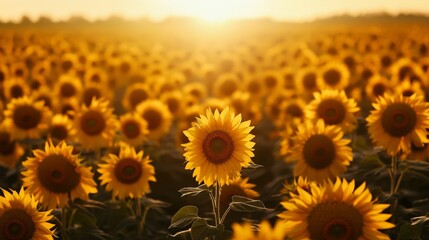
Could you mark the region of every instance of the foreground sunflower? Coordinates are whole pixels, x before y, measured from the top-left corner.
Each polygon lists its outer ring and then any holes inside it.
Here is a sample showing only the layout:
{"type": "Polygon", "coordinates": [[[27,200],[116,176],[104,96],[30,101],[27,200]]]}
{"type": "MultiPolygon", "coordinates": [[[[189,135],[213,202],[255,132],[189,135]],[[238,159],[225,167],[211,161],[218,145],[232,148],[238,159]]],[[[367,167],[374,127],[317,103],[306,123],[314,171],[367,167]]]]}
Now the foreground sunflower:
{"type": "Polygon", "coordinates": [[[344,91],[327,89],[320,92],[314,92],[314,100],[311,101],[307,107],[306,112],[306,117],[311,120],[316,121],[319,119],[323,119],[324,123],[327,125],[337,125],[341,127],[343,131],[347,132],[351,132],[355,127],[357,121],[355,115],[360,109],[357,105],[356,100],[347,97],[344,91]]]}
{"type": "Polygon", "coordinates": [[[109,102],[102,100],[98,100],[94,98],[88,108],[84,103],[79,111],[75,112],[74,121],[75,128],[77,129],[77,137],[82,145],[86,148],[90,148],[95,149],[108,146],[111,144],[116,133],[116,129],[117,125],[116,119],[112,109],[108,106],[109,102]]]}
{"type": "Polygon", "coordinates": [[[2,189],[4,196],[0,196],[0,239],[5,240],[19,240],[23,239],[42,240],[49,240],[53,239],[54,232],[53,230],[54,224],[47,222],[52,219],[51,210],[47,211],[40,211],[36,208],[38,203],[33,196],[25,192],[23,188],[18,192],[15,191],[9,192],[2,189]]]}
{"type": "Polygon", "coordinates": [[[34,157],[28,159],[22,163],[25,169],[22,173],[23,186],[38,199],[41,203],[49,208],[53,209],[57,207],[63,207],[67,205],[69,200],[73,200],[77,198],[85,200],[89,199],[88,194],[97,192],[96,184],[93,178],[93,174],[90,167],[86,167],[81,164],[78,156],[73,154],[73,147],[68,145],[63,141],[54,147],[53,142],[46,142],[44,151],[38,149],[33,151],[34,157]]]}
{"type": "Polygon", "coordinates": [[[427,137],[427,130],[429,127],[429,112],[427,103],[423,99],[422,97],[415,94],[409,97],[405,97],[401,94],[394,96],[379,97],[373,105],[374,109],[366,119],[368,127],[369,135],[375,144],[384,148],[392,156],[397,154],[402,151],[405,155],[411,151],[411,144],[417,147],[422,147],[425,143],[429,143],[429,139],[427,137]]]}
{"type": "Polygon", "coordinates": [[[312,185],[308,192],[300,187],[297,188],[297,194],[292,194],[292,198],[281,203],[286,210],[278,216],[286,220],[285,227],[287,230],[287,236],[292,239],[312,239],[316,240],[321,239],[368,240],[379,239],[377,240],[390,239],[387,235],[378,230],[393,228],[395,225],[386,221],[391,215],[382,213],[383,210],[389,207],[389,204],[376,204],[370,192],[366,187],[365,182],[356,189],[354,180],[350,182],[337,178],[334,183],[330,181],[322,186],[312,185]]]}
{"type": "Polygon", "coordinates": [[[232,226],[233,233],[232,240],[284,240],[287,233],[285,227],[285,222],[278,220],[275,224],[273,228],[268,221],[262,221],[259,225],[257,229],[259,231],[255,231],[255,227],[251,223],[247,222],[243,224],[234,223],[232,226]]]}
{"type": "Polygon", "coordinates": [[[29,138],[36,138],[40,137],[41,132],[47,129],[49,125],[49,120],[51,115],[51,111],[45,106],[43,101],[38,101],[36,102],[31,98],[25,96],[21,98],[13,99],[8,103],[7,108],[4,112],[5,118],[5,123],[13,134],[14,138],[18,139],[29,138]]]}
{"type": "Polygon", "coordinates": [[[227,107],[220,113],[217,109],[213,112],[209,109],[206,110],[206,115],[201,115],[193,125],[194,126],[183,132],[190,141],[183,145],[185,149],[184,155],[187,161],[185,169],[194,170],[193,175],[199,183],[204,182],[208,187],[217,182],[222,186],[230,181],[239,177],[242,167],[247,167],[252,163],[251,159],[254,155],[252,151],[255,143],[251,141],[255,136],[249,133],[254,128],[250,126],[250,121],[241,122],[241,115],[236,115],[227,107]]]}
{"type": "Polygon", "coordinates": [[[347,170],[347,167],[353,159],[352,154],[352,149],[348,145],[351,141],[348,139],[343,139],[343,131],[337,126],[326,126],[322,120],[319,120],[315,125],[309,122],[299,126],[298,131],[294,140],[294,146],[292,150],[291,158],[297,160],[297,164],[294,168],[294,176],[304,176],[310,181],[322,182],[336,177],[347,170]]]}
{"type": "Polygon", "coordinates": [[[150,164],[151,162],[148,156],[144,157],[143,154],[143,150],[137,153],[133,146],[122,146],[118,156],[114,154],[109,154],[104,164],[100,164],[98,171],[101,175],[100,177],[101,185],[106,185],[106,191],[112,191],[113,197],[117,197],[120,199],[124,199],[128,197],[133,198],[139,198],[150,192],[149,181],[155,182],[156,180],[154,175],[155,171],[154,167],[150,164]]]}

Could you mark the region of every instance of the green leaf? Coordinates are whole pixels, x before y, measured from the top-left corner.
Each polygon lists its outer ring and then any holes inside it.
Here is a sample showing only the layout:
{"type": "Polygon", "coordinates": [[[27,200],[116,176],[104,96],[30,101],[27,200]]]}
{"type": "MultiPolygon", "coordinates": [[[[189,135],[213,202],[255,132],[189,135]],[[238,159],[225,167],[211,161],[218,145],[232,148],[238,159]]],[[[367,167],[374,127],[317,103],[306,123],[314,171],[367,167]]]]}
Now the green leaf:
{"type": "Polygon", "coordinates": [[[224,230],[226,231],[223,231],[216,236],[216,240],[228,240],[232,238],[232,232],[228,230],[224,230]]]}
{"type": "Polygon", "coordinates": [[[412,225],[409,223],[404,223],[401,227],[398,235],[397,240],[421,240],[420,236],[421,234],[421,225],[412,225]]]}
{"type": "Polygon", "coordinates": [[[241,196],[235,195],[233,196],[232,197],[232,201],[230,204],[231,209],[236,211],[243,212],[251,212],[258,211],[267,210],[262,201],[248,198],[241,196]]]}
{"type": "Polygon", "coordinates": [[[220,231],[214,226],[208,225],[207,221],[203,219],[199,219],[195,221],[194,221],[191,227],[191,235],[193,240],[205,240],[207,237],[216,235],[220,231]]]}
{"type": "Polygon", "coordinates": [[[196,220],[201,218],[198,215],[198,208],[194,206],[190,205],[182,207],[178,212],[177,210],[176,214],[172,217],[171,222],[169,228],[178,227],[184,227],[190,224],[196,220]]]}
{"type": "Polygon", "coordinates": [[[378,155],[379,154],[372,154],[365,157],[359,162],[359,166],[366,169],[371,169],[380,167],[384,166],[384,164],[380,159],[378,155]]]}
{"type": "Polygon", "coordinates": [[[195,196],[203,192],[209,192],[209,188],[204,184],[201,185],[197,187],[186,187],[179,190],[180,193],[182,194],[181,197],[188,196],[195,196]]]}

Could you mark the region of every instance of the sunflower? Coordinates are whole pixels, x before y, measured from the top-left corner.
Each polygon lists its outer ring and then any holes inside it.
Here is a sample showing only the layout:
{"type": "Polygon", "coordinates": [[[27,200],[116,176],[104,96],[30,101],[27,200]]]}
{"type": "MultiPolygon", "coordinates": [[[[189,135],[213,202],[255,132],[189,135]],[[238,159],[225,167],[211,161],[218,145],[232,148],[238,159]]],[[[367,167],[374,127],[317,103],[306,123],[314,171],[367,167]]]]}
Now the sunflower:
{"type": "Polygon", "coordinates": [[[206,87],[203,83],[199,82],[193,82],[185,85],[183,89],[183,93],[186,95],[191,95],[198,99],[200,101],[204,100],[207,96],[207,91],[206,87]]]}
{"type": "Polygon", "coordinates": [[[214,98],[207,98],[203,104],[203,108],[206,109],[208,108],[221,111],[225,109],[227,107],[228,103],[226,99],[214,98]]]}
{"type": "Polygon", "coordinates": [[[116,133],[117,122],[114,114],[113,116],[113,110],[108,106],[109,102],[108,101],[93,99],[89,107],[83,105],[79,111],[75,112],[74,119],[74,125],[77,130],[77,137],[82,145],[86,148],[90,148],[95,149],[108,146],[111,144],[116,133]]]}
{"type": "Polygon", "coordinates": [[[53,98],[52,91],[49,87],[45,86],[43,86],[38,89],[38,90],[32,92],[32,96],[35,101],[43,101],[45,106],[51,109],[53,108],[53,104],[56,103],[53,98]]]}
{"type": "Polygon", "coordinates": [[[424,90],[423,90],[421,82],[417,81],[415,81],[411,82],[410,80],[406,79],[403,80],[403,81],[399,83],[399,86],[395,87],[395,90],[396,94],[401,94],[405,97],[409,97],[414,94],[424,96],[424,90]]]}
{"type": "Polygon", "coordinates": [[[84,200],[90,199],[88,194],[97,192],[96,184],[93,178],[93,174],[90,167],[86,167],[81,164],[77,155],[73,154],[73,147],[68,145],[63,141],[56,146],[51,142],[46,142],[44,151],[38,149],[33,151],[34,157],[28,159],[22,163],[25,169],[22,173],[22,178],[23,186],[30,192],[45,206],[52,209],[57,207],[61,208],[67,205],[69,200],[72,201],[77,198],[84,200]]]}
{"type": "Polygon", "coordinates": [[[138,114],[147,122],[148,126],[149,133],[148,138],[152,140],[157,141],[164,135],[169,131],[172,123],[172,116],[168,108],[164,103],[159,100],[146,100],[138,105],[136,109],[137,114],[138,114]]]}
{"type": "Polygon", "coordinates": [[[57,104],[56,108],[56,112],[61,114],[65,115],[71,119],[73,119],[73,112],[75,112],[79,111],[80,107],[80,104],[78,99],[74,97],[67,99],[61,99],[61,101],[57,104]]]}
{"type": "Polygon", "coordinates": [[[299,71],[295,79],[295,85],[298,92],[307,96],[308,96],[313,94],[313,92],[318,91],[319,88],[317,78],[317,71],[315,68],[309,67],[308,68],[304,68],[299,71]]]}
{"type": "Polygon", "coordinates": [[[4,196],[0,196],[0,239],[9,240],[25,239],[40,240],[53,240],[54,233],[53,229],[55,225],[48,222],[52,219],[51,210],[47,211],[41,211],[37,209],[38,201],[34,199],[34,196],[27,194],[22,187],[19,192],[13,191],[9,192],[3,189],[2,189],[4,196]]]}
{"type": "Polygon", "coordinates": [[[357,121],[355,115],[360,109],[354,99],[348,98],[343,90],[326,89],[319,92],[314,92],[314,99],[307,106],[306,113],[306,117],[311,120],[316,121],[319,119],[322,119],[326,125],[335,125],[339,126],[346,132],[351,132],[355,127],[357,121]]]}
{"type": "Polygon", "coordinates": [[[176,117],[182,113],[184,106],[184,102],[183,100],[184,96],[182,93],[182,92],[176,90],[176,91],[167,92],[161,95],[160,100],[166,104],[171,114],[176,117]]]}
{"type": "Polygon", "coordinates": [[[244,90],[248,92],[252,97],[254,99],[259,99],[265,92],[264,86],[262,82],[259,78],[255,76],[253,76],[245,78],[244,85],[244,90]]]}
{"type": "Polygon", "coordinates": [[[374,100],[380,96],[382,96],[385,94],[389,94],[391,91],[391,82],[386,78],[380,75],[376,74],[369,79],[367,84],[366,85],[365,90],[366,94],[370,99],[374,100]]]}
{"type": "Polygon", "coordinates": [[[29,82],[29,86],[32,91],[36,91],[42,87],[47,85],[46,77],[42,75],[34,75],[36,76],[32,76],[29,82]]]}
{"type": "Polygon", "coordinates": [[[266,91],[270,92],[275,90],[279,88],[283,88],[282,84],[283,82],[280,72],[272,70],[273,71],[267,71],[261,74],[262,82],[266,91]]]}
{"type": "Polygon", "coordinates": [[[16,164],[19,159],[24,153],[24,148],[17,143],[17,142],[12,139],[12,135],[10,131],[5,124],[0,124],[0,164],[9,168],[15,168],[16,164]]]}
{"type": "Polygon", "coordinates": [[[127,114],[121,116],[119,120],[119,129],[122,133],[122,141],[123,141],[133,146],[141,145],[146,140],[146,136],[147,136],[149,132],[148,129],[148,125],[146,121],[138,114],[127,113],[127,114]]]}
{"type": "Polygon", "coordinates": [[[352,154],[352,149],[348,145],[351,141],[348,139],[343,139],[343,133],[340,127],[336,126],[326,126],[322,120],[319,120],[315,125],[310,122],[306,122],[305,124],[298,126],[298,131],[294,140],[294,145],[291,157],[292,158],[298,161],[294,169],[294,176],[304,176],[308,178],[308,180],[320,182],[334,178],[347,170],[347,167],[353,159],[352,154]]]}
{"type": "Polygon", "coordinates": [[[72,53],[66,53],[60,58],[59,71],[62,73],[73,73],[76,69],[78,65],[79,62],[78,57],[76,54],[72,53]]]}
{"type": "Polygon", "coordinates": [[[233,233],[232,240],[284,240],[286,236],[287,232],[285,228],[285,222],[280,220],[276,221],[276,222],[273,228],[268,221],[263,220],[256,229],[250,222],[245,222],[244,224],[234,223],[232,226],[233,233]]]}
{"type": "Polygon", "coordinates": [[[3,83],[9,78],[9,71],[8,67],[4,64],[3,65],[0,61],[0,86],[4,84],[3,83]]]}
{"type": "Polygon", "coordinates": [[[343,90],[347,87],[349,83],[350,73],[346,65],[340,62],[331,62],[322,67],[321,71],[319,73],[318,80],[318,84],[321,88],[322,89],[326,89],[326,88],[343,90]]]}
{"type": "Polygon", "coordinates": [[[427,137],[427,130],[429,127],[429,111],[422,97],[415,94],[409,97],[403,97],[403,95],[390,96],[380,97],[373,105],[374,109],[366,119],[368,127],[369,134],[374,143],[379,146],[384,147],[391,156],[395,155],[401,151],[405,154],[409,153],[411,150],[411,144],[413,144],[417,147],[421,147],[424,143],[429,143],[429,139],[427,137]]]}
{"type": "Polygon", "coordinates": [[[224,74],[219,76],[216,80],[213,87],[214,95],[220,98],[224,98],[232,96],[233,93],[238,90],[240,86],[239,81],[239,79],[237,75],[230,73],[226,74],[224,74]]]}
{"type": "Polygon", "coordinates": [[[79,98],[83,88],[80,79],[75,76],[71,75],[61,75],[57,83],[55,83],[54,90],[55,94],[62,99],[66,99],[70,98],[77,97],[79,98]]]}
{"type": "Polygon", "coordinates": [[[22,62],[18,62],[11,65],[13,66],[10,67],[11,71],[10,71],[13,76],[14,77],[23,79],[27,79],[28,73],[28,71],[26,65],[22,62]]]}
{"type": "Polygon", "coordinates": [[[103,98],[106,99],[110,99],[111,95],[110,91],[105,87],[103,85],[91,83],[87,83],[83,90],[81,98],[82,98],[82,102],[87,106],[91,106],[91,102],[94,98],[97,99],[103,98]]]}
{"type": "Polygon", "coordinates": [[[67,140],[71,140],[75,137],[76,133],[76,129],[74,127],[73,123],[68,116],[60,114],[55,114],[52,119],[51,122],[49,130],[48,135],[51,139],[58,141],[67,140]]]}
{"type": "Polygon", "coordinates": [[[21,78],[10,78],[5,81],[4,82],[4,89],[3,89],[6,99],[11,100],[9,99],[19,98],[24,96],[28,96],[30,92],[30,89],[26,82],[21,78]]]}
{"type": "Polygon", "coordinates": [[[96,68],[90,68],[85,72],[84,81],[86,83],[92,83],[96,84],[107,85],[108,76],[107,75],[102,69],[96,68]]]}
{"type": "Polygon", "coordinates": [[[232,196],[236,195],[243,196],[249,198],[255,198],[259,197],[259,193],[254,190],[255,184],[249,183],[248,182],[249,178],[238,178],[234,180],[223,186],[222,189],[220,199],[221,205],[225,207],[229,205],[229,204],[232,200],[232,196]]]}
{"type": "Polygon", "coordinates": [[[227,184],[230,181],[239,177],[242,167],[247,167],[252,163],[251,159],[254,155],[252,151],[255,143],[251,141],[255,136],[249,133],[254,128],[250,126],[250,121],[241,122],[241,115],[236,115],[230,111],[227,106],[220,114],[218,110],[213,112],[209,109],[206,110],[206,116],[201,114],[194,125],[183,133],[189,138],[189,143],[183,144],[185,151],[184,155],[187,161],[185,169],[194,170],[193,175],[200,184],[203,180],[208,187],[217,182],[221,185],[227,184]]]}
{"type": "Polygon", "coordinates": [[[135,83],[131,85],[126,89],[123,99],[122,104],[126,109],[131,110],[135,110],[138,105],[146,100],[152,98],[152,91],[149,86],[148,84],[142,83],[135,83]]]}
{"type": "Polygon", "coordinates": [[[412,144],[411,147],[411,152],[407,155],[405,159],[415,160],[426,161],[429,159],[429,144],[424,144],[423,146],[419,147],[414,146],[414,144],[412,144]]]}
{"type": "Polygon", "coordinates": [[[297,120],[303,121],[305,116],[305,111],[306,103],[300,98],[294,98],[296,99],[292,99],[285,101],[283,101],[280,106],[280,116],[279,118],[282,123],[283,124],[287,124],[290,120],[295,119],[299,119],[297,120]]]}
{"type": "Polygon", "coordinates": [[[362,239],[366,240],[379,239],[391,239],[385,234],[380,232],[379,229],[386,229],[393,228],[395,225],[386,221],[392,215],[382,213],[384,209],[388,208],[390,204],[378,204],[373,200],[370,192],[366,187],[365,182],[356,189],[354,180],[350,182],[337,178],[334,183],[330,181],[322,186],[312,185],[308,192],[300,187],[297,188],[297,194],[293,194],[292,198],[281,203],[286,210],[278,216],[286,220],[285,227],[288,237],[292,239],[362,239]]]}
{"type": "Polygon", "coordinates": [[[21,98],[13,99],[8,103],[7,108],[4,112],[5,118],[5,122],[12,131],[14,139],[33,138],[37,138],[40,136],[40,132],[44,131],[48,128],[51,115],[51,111],[45,106],[43,101],[34,102],[32,98],[31,98],[25,96],[21,98]]]}
{"type": "Polygon", "coordinates": [[[101,185],[106,185],[106,191],[112,191],[113,197],[117,197],[120,199],[124,199],[128,197],[133,198],[139,198],[150,192],[149,181],[155,182],[155,168],[151,165],[151,161],[148,156],[144,157],[143,155],[143,151],[136,153],[134,147],[128,146],[120,148],[119,156],[113,154],[109,154],[106,160],[106,163],[100,164],[98,171],[101,175],[100,177],[101,185]]]}

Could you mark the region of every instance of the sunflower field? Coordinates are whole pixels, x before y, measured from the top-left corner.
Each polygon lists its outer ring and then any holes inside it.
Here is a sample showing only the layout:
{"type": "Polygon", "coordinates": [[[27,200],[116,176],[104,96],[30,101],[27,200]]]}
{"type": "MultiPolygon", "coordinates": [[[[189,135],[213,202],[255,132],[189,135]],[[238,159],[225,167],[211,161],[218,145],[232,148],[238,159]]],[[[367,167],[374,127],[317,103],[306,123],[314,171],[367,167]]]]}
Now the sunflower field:
{"type": "Polygon", "coordinates": [[[265,20],[232,22],[228,25],[204,24],[185,19],[175,19],[158,23],[114,19],[92,22],[76,19],[65,22],[44,21],[0,24],[0,235],[0,240],[103,239],[282,240],[429,239],[429,30],[426,18],[409,16],[393,17],[370,17],[328,19],[307,23],[288,24],[265,20]]]}

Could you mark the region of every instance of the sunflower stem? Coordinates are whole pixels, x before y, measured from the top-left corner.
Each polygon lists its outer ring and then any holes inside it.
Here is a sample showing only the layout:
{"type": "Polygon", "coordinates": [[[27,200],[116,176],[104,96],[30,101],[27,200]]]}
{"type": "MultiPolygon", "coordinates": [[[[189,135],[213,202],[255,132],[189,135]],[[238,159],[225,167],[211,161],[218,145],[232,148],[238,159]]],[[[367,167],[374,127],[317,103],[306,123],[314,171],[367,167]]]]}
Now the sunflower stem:
{"type": "Polygon", "coordinates": [[[66,232],[68,228],[66,227],[68,226],[67,221],[66,211],[66,207],[62,207],[61,218],[62,229],[61,230],[62,239],[67,240],[69,239],[67,234],[66,232]]]}
{"type": "Polygon", "coordinates": [[[390,196],[393,196],[396,192],[397,189],[396,188],[397,183],[396,183],[397,167],[397,158],[395,154],[391,159],[390,177],[391,182],[390,191],[390,196]]]}
{"type": "Polygon", "coordinates": [[[227,215],[231,209],[231,208],[229,205],[228,207],[225,212],[224,212],[222,217],[220,221],[220,223],[221,225],[224,221],[227,215]]]}
{"type": "Polygon", "coordinates": [[[143,234],[144,229],[147,216],[148,212],[150,208],[149,207],[145,207],[142,218],[140,222],[142,232],[143,234]]]}
{"type": "Polygon", "coordinates": [[[215,214],[215,218],[216,228],[221,223],[220,220],[220,200],[221,188],[218,181],[216,181],[216,187],[215,202],[215,206],[216,210],[215,214]]]}
{"type": "Polygon", "coordinates": [[[212,191],[209,191],[209,195],[211,200],[213,211],[213,213],[215,217],[215,224],[217,225],[216,210],[216,201],[214,196],[213,195],[212,191]]]}
{"type": "Polygon", "coordinates": [[[142,227],[141,223],[142,219],[141,214],[142,216],[141,201],[139,196],[136,200],[136,218],[138,226],[138,235],[140,236],[142,233],[142,227]]]}

